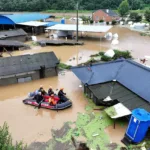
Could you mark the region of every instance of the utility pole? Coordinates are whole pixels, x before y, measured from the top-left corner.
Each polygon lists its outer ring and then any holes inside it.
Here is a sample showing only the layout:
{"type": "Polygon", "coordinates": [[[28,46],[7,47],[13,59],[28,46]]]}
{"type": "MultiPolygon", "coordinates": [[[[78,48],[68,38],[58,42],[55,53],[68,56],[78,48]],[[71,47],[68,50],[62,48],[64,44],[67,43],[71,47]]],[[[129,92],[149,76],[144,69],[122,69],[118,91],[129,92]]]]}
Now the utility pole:
{"type": "Polygon", "coordinates": [[[77,15],[76,28],[76,40],[78,43],[78,3],[77,1],[77,6],[76,11],[77,9],[77,14],[76,17],[77,15]]]}

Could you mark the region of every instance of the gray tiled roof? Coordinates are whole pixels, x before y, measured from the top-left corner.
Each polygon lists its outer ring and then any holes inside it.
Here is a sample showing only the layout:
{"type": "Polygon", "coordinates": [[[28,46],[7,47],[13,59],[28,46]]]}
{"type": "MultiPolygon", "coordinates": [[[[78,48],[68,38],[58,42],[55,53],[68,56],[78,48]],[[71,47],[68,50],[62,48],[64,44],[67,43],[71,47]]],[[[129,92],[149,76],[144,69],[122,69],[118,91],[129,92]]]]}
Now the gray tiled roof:
{"type": "Polygon", "coordinates": [[[12,37],[21,36],[27,35],[27,33],[22,29],[18,29],[16,30],[12,30],[4,31],[0,32],[0,39],[4,39],[8,37],[12,37]]]}
{"type": "Polygon", "coordinates": [[[0,76],[4,76],[17,74],[22,73],[38,70],[40,69],[40,66],[45,66],[45,68],[48,68],[55,67],[58,63],[59,62],[54,52],[44,52],[46,53],[41,53],[30,55],[15,56],[11,57],[6,57],[0,58],[0,76]]]}

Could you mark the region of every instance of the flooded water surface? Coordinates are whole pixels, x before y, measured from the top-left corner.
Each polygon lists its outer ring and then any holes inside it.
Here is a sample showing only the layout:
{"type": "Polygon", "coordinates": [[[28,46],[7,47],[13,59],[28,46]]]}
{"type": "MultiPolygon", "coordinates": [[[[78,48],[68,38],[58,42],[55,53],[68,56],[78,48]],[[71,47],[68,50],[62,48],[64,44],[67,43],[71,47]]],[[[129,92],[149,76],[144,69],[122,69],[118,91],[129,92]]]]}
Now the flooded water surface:
{"type": "Polygon", "coordinates": [[[1,113],[0,120],[0,125],[1,125],[6,121],[10,127],[10,130],[14,139],[17,140],[23,139],[25,142],[30,143],[34,141],[47,141],[50,139],[51,135],[51,129],[54,128],[56,129],[61,127],[62,126],[64,122],[71,121],[75,121],[77,116],[78,111],[79,112],[84,112],[84,110],[86,103],[85,99],[82,92],[82,88],[79,88],[80,83],[78,79],[71,73],[73,72],[66,72],[65,75],[61,75],[60,73],[58,77],[57,77],[40,80],[23,84],[19,84],[10,86],[0,87],[0,93],[4,93],[0,95],[0,101],[1,99],[0,106],[0,115],[1,113]],[[65,110],[56,112],[56,111],[41,109],[40,110],[36,109],[35,110],[33,106],[23,105],[22,100],[27,97],[26,96],[29,91],[33,91],[37,89],[41,83],[47,90],[50,84],[54,89],[61,88],[59,87],[64,87],[65,91],[66,92],[68,97],[73,101],[73,107],[65,110]],[[67,80],[70,79],[72,80],[67,80]]]}
{"type": "MultiPolygon", "coordinates": [[[[80,82],[75,76],[72,72],[66,72],[64,75],[60,73],[57,77],[48,78],[27,83],[0,87],[0,126],[6,121],[10,127],[10,130],[15,141],[23,139],[25,142],[30,143],[34,141],[46,141],[50,139],[51,133],[51,128],[60,128],[64,122],[69,121],[75,121],[77,117],[77,112],[84,112],[84,108],[87,103],[83,95],[83,89],[79,88],[80,82]],[[22,100],[27,97],[28,92],[36,90],[42,84],[46,90],[51,85],[55,89],[62,87],[64,87],[65,91],[70,99],[73,101],[73,107],[65,110],[56,112],[54,111],[42,109],[38,110],[31,106],[27,106],[22,103],[22,100]]],[[[11,53],[13,56],[18,55],[31,53],[30,54],[36,53],[53,51],[59,59],[63,62],[71,65],[75,65],[82,62],[87,60],[91,54],[94,54],[100,51],[105,51],[114,48],[124,50],[130,50],[133,56],[138,60],[146,55],[150,55],[150,37],[143,37],[137,32],[131,31],[126,28],[115,27],[111,29],[111,33],[118,33],[119,37],[119,45],[115,46],[115,47],[111,45],[111,41],[107,41],[99,38],[100,34],[96,34],[97,38],[93,39],[89,38],[90,34],[86,36],[87,37],[80,40],[84,42],[84,46],[49,46],[45,47],[35,46],[31,45],[31,50],[21,51],[11,53]]],[[[109,128],[105,131],[109,134],[112,139],[113,143],[121,140],[116,137],[121,137],[117,134],[124,134],[125,130],[120,129],[121,133],[116,133],[113,129],[109,128]],[[112,137],[112,132],[115,136],[112,137]]],[[[9,56],[6,53],[5,56],[9,56]]],[[[38,39],[43,38],[42,36],[38,39]]]]}

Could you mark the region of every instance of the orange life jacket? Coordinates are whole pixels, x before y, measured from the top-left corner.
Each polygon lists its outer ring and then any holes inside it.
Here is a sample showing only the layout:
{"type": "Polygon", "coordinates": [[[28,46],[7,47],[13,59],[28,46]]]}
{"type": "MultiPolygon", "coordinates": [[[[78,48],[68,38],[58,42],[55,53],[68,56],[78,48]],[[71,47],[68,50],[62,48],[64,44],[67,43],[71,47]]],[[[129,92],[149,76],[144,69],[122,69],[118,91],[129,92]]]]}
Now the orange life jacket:
{"type": "Polygon", "coordinates": [[[50,97],[49,99],[49,103],[52,103],[52,105],[56,105],[57,103],[54,98],[50,97]]]}

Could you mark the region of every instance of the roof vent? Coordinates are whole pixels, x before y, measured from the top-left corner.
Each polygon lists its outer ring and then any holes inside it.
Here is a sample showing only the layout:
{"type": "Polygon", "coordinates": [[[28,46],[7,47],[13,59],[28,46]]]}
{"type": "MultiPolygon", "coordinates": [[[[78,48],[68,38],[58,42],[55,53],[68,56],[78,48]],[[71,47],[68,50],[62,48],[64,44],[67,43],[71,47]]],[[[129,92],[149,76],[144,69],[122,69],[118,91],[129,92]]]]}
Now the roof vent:
{"type": "Polygon", "coordinates": [[[109,13],[109,9],[106,9],[106,12],[109,13]]]}

